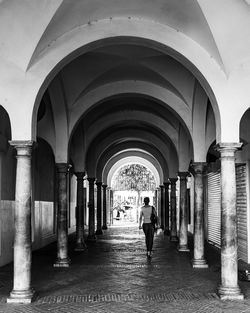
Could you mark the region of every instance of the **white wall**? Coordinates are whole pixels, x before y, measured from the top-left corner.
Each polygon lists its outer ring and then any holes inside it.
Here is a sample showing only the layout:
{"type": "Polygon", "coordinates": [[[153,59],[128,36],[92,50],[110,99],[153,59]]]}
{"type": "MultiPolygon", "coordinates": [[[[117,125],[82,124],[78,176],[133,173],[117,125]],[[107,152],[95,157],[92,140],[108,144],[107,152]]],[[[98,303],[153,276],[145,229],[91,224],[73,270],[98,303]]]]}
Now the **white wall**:
{"type": "MultiPolygon", "coordinates": [[[[35,201],[33,205],[32,218],[32,249],[35,250],[39,249],[51,243],[56,240],[56,231],[54,227],[54,217],[56,217],[54,211],[54,202],[35,201]]],[[[14,215],[15,201],[0,200],[0,217],[1,215],[0,224],[0,267],[12,261],[13,259],[14,230],[14,215]]],[[[70,223],[71,226],[68,230],[69,235],[75,231],[75,198],[72,198],[70,205],[71,206],[70,223]]],[[[56,256],[56,249],[55,254],[56,256]]]]}

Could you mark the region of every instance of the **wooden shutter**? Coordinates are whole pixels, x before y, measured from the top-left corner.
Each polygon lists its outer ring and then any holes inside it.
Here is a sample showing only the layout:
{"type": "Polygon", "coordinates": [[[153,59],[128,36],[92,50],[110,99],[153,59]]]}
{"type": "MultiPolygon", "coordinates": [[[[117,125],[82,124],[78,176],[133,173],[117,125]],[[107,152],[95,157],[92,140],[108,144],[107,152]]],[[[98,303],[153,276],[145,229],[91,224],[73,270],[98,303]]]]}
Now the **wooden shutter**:
{"type": "Polygon", "coordinates": [[[219,247],[221,246],[221,184],[220,173],[218,172],[212,172],[207,174],[208,189],[207,193],[208,209],[208,241],[213,244],[219,247]]]}
{"type": "Polygon", "coordinates": [[[237,212],[237,225],[238,247],[238,257],[242,259],[243,261],[248,262],[248,254],[247,249],[248,251],[247,238],[247,206],[246,183],[246,165],[244,164],[239,164],[241,165],[236,165],[236,186],[237,196],[236,200],[237,212]]]}

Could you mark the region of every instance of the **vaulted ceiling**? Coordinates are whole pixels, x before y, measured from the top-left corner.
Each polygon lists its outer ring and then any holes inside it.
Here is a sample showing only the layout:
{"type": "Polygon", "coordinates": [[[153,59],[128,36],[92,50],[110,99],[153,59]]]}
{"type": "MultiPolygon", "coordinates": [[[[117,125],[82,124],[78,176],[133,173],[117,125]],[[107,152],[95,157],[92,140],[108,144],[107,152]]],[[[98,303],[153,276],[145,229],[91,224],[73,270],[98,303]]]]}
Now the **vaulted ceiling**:
{"type": "Polygon", "coordinates": [[[14,137],[24,137],[30,132],[48,141],[54,151],[57,163],[71,158],[77,167],[90,167],[93,172],[119,152],[134,150],[135,154],[142,150],[161,164],[163,176],[178,170],[186,170],[191,159],[203,161],[212,142],[221,138],[237,137],[239,120],[250,103],[248,99],[250,74],[250,1],[238,0],[219,0],[215,2],[206,0],[96,0],[74,1],[69,0],[29,1],[10,0],[0,2],[0,101],[10,115],[14,137]],[[29,122],[24,124],[19,123],[19,114],[25,114],[29,122]],[[23,109],[16,117],[16,106],[17,100],[23,109]],[[227,109],[237,104],[235,111],[227,109]]]}

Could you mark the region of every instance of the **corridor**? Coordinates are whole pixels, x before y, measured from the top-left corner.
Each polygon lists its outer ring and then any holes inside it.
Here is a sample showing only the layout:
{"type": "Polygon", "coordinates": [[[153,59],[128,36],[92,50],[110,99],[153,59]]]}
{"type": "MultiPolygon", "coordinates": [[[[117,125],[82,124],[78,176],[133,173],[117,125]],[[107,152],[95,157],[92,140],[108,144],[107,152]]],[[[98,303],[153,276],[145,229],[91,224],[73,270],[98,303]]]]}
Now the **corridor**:
{"type": "MultiPolygon", "coordinates": [[[[70,235],[70,250],[71,264],[69,268],[53,268],[53,263],[56,256],[56,245],[52,244],[33,253],[32,284],[38,295],[35,302],[29,305],[11,304],[4,303],[12,286],[12,264],[0,268],[0,292],[1,298],[0,311],[5,313],[30,312],[115,312],[174,312],[250,312],[250,292],[248,287],[250,282],[239,282],[245,297],[245,301],[220,301],[215,292],[220,279],[220,268],[219,255],[213,249],[206,247],[209,269],[193,269],[191,265],[191,253],[181,253],[177,251],[176,244],[170,242],[169,238],[160,233],[155,238],[152,261],[147,261],[145,254],[144,236],[142,230],[138,231],[138,226],[128,227],[128,225],[121,226],[117,223],[98,238],[97,242],[89,244],[87,251],[81,253],[73,251],[75,237],[70,235]]],[[[240,263],[240,268],[246,266],[240,263]]]]}

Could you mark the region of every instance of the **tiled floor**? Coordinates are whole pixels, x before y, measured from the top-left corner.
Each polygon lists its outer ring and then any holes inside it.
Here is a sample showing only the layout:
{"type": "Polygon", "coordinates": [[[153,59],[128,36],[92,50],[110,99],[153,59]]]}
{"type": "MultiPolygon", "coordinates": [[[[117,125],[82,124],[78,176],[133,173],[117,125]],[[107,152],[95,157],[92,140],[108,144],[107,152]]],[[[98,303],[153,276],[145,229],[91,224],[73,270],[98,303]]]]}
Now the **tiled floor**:
{"type": "Polygon", "coordinates": [[[21,305],[5,304],[6,298],[12,288],[12,266],[10,265],[0,268],[0,312],[69,312],[132,312],[174,312],[250,312],[250,282],[240,282],[240,286],[245,294],[245,301],[220,301],[216,294],[216,289],[220,279],[220,269],[219,254],[212,249],[205,249],[210,268],[198,270],[191,267],[192,253],[179,253],[176,248],[176,244],[169,242],[169,238],[161,234],[156,235],[155,240],[153,257],[151,261],[146,258],[144,238],[143,232],[136,226],[130,227],[123,227],[115,226],[106,231],[104,235],[98,236],[97,242],[88,245],[88,250],[84,252],[74,252],[73,236],[70,241],[70,255],[72,263],[68,269],[53,268],[53,262],[56,255],[56,245],[54,244],[33,253],[32,279],[34,288],[38,295],[36,301],[29,305],[21,305]]]}

